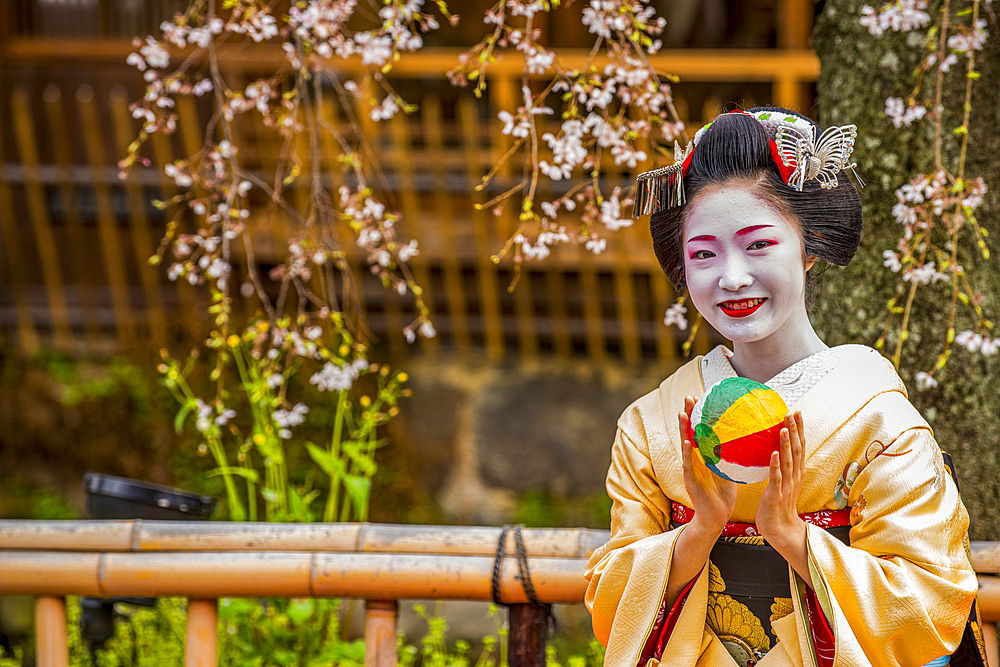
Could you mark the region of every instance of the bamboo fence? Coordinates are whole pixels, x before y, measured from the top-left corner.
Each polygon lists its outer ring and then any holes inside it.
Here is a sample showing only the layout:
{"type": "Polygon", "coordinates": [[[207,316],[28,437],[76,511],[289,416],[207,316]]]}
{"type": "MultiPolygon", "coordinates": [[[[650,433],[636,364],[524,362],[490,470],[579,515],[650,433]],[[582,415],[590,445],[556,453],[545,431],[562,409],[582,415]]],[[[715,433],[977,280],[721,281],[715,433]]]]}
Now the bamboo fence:
{"type": "MultiPolygon", "coordinates": [[[[65,595],[188,597],[186,667],[216,665],[217,600],[221,597],[352,597],[366,600],[365,630],[366,666],[383,667],[395,665],[396,608],[399,599],[448,599],[491,600],[492,573],[501,528],[370,524],[255,524],[145,521],[0,521],[0,595],[35,595],[39,667],[54,667],[67,665],[65,595]]],[[[522,531],[533,588],[543,603],[582,603],[587,583],[583,576],[586,560],[609,536],[605,530],[539,528],[522,531]]],[[[993,542],[972,543],[972,562],[980,581],[979,599],[992,667],[997,667],[996,623],[1000,615],[1000,544],[993,542]]],[[[531,612],[519,577],[513,534],[507,533],[499,580],[501,601],[513,607],[512,617],[527,625],[531,612]]],[[[519,664],[544,664],[544,642],[534,647],[519,664]]],[[[511,627],[511,641],[525,634],[522,627],[511,627]]]]}

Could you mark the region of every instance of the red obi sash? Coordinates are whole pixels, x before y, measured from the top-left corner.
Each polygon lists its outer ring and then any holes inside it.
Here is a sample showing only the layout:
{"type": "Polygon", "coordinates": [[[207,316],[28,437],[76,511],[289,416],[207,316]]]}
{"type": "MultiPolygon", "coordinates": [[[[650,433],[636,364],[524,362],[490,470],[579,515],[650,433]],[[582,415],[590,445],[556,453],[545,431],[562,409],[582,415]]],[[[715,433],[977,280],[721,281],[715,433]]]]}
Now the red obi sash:
{"type": "MultiPolygon", "coordinates": [[[[831,510],[824,510],[798,515],[801,519],[807,523],[824,528],[830,528],[846,526],[850,525],[850,508],[831,510]]],[[[734,522],[725,524],[721,537],[759,536],[760,534],[754,524],[734,522]]],[[[688,524],[694,516],[695,511],[677,502],[672,502],[671,515],[672,522],[676,524],[688,524]]]]}

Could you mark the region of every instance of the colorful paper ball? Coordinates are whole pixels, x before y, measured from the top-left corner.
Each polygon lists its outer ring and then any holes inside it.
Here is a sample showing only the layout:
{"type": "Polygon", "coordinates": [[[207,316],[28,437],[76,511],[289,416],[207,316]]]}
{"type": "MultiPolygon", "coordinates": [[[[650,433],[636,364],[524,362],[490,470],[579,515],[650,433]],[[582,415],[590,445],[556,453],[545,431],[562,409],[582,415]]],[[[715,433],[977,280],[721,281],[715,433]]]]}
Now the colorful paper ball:
{"type": "Polygon", "coordinates": [[[771,453],[779,450],[780,432],[788,409],[778,393],[765,385],[745,378],[735,377],[721,380],[709,387],[694,406],[691,416],[691,438],[695,450],[708,468],[721,477],[742,484],[759,482],[768,478],[771,453]]]}

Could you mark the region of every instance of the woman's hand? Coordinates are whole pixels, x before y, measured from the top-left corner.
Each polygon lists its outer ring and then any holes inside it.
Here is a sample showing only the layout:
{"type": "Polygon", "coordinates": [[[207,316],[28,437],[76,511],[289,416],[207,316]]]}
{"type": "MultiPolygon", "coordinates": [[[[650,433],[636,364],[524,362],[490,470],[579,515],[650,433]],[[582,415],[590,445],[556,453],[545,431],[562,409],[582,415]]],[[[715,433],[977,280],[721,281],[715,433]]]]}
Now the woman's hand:
{"type": "Polygon", "coordinates": [[[780,430],[780,450],[771,454],[769,482],[762,496],[756,515],[756,525],[759,532],[789,563],[811,588],[812,584],[808,566],[808,553],[806,541],[806,523],[798,516],[797,507],[804,471],[804,426],[801,412],[785,415],[785,427],[780,430]]]}
{"type": "Polygon", "coordinates": [[[686,397],[684,411],[678,415],[681,440],[683,476],[687,493],[691,500],[694,516],[689,524],[684,526],[675,543],[667,585],[667,608],[671,608],[684,587],[701,572],[708,560],[712,548],[732,515],[737,493],[736,484],[712,473],[699,458],[693,455],[689,433],[690,415],[696,401],[691,397],[686,397]]]}
{"type": "Polygon", "coordinates": [[[685,398],[685,410],[678,415],[681,440],[683,476],[686,490],[695,513],[691,523],[708,532],[715,532],[712,541],[716,539],[732,516],[737,494],[737,485],[711,472],[700,458],[693,453],[693,444],[689,438],[690,428],[690,416],[696,401],[690,396],[685,398]]]}

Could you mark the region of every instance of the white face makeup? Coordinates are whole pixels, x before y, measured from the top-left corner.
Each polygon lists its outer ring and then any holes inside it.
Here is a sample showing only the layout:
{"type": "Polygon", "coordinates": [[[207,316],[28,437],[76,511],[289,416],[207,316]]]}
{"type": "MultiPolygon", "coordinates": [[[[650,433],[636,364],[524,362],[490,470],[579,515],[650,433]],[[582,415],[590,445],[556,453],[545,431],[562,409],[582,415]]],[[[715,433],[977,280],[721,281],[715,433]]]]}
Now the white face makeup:
{"type": "Polygon", "coordinates": [[[693,204],[686,223],[684,239],[685,276],[693,304],[712,326],[734,344],[766,341],[770,344],[797,341],[806,327],[811,332],[804,304],[805,271],[803,241],[797,226],[765,204],[748,190],[737,186],[726,186],[699,197],[693,204]]]}

